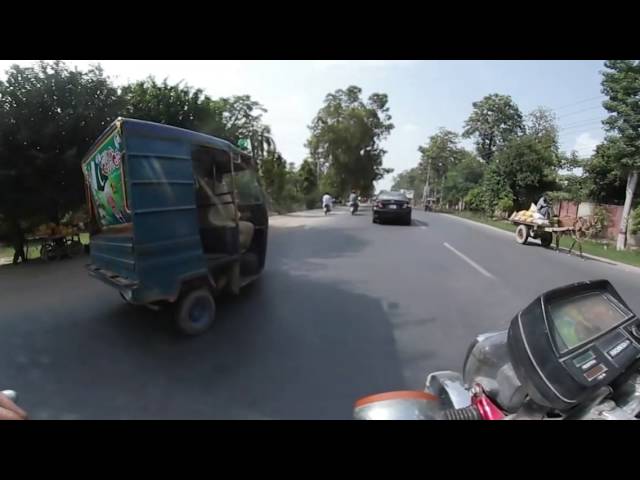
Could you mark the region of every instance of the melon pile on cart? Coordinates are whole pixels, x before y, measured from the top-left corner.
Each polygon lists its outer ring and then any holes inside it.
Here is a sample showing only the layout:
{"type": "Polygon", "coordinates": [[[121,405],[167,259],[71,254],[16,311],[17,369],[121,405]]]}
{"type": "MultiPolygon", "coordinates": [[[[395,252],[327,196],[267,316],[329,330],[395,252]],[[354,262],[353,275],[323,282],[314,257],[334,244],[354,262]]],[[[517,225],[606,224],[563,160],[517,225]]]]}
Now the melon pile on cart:
{"type": "Polygon", "coordinates": [[[536,206],[532,203],[529,210],[523,210],[513,213],[509,220],[514,222],[518,222],[531,224],[542,225],[549,225],[549,223],[537,210],[536,206]]]}
{"type": "Polygon", "coordinates": [[[79,235],[80,231],[77,227],[69,225],[61,225],[49,222],[41,225],[34,230],[32,239],[41,242],[40,253],[41,259],[47,261],[76,256],[83,252],[83,247],[79,235]]]}
{"type": "Polygon", "coordinates": [[[52,223],[47,223],[41,225],[35,229],[35,235],[38,237],[47,237],[64,236],[64,237],[77,235],[79,233],[77,229],[72,226],[59,225],[52,223]]]}

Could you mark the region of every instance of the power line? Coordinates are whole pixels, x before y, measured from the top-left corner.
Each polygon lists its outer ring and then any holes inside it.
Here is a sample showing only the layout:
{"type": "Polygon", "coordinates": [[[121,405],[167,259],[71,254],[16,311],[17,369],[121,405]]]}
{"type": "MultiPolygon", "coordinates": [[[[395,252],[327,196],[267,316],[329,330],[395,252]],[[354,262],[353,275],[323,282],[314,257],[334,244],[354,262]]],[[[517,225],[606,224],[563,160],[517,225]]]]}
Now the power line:
{"type": "MultiPolygon", "coordinates": [[[[564,141],[562,142],[560,142],[560,149],[568,151],[575,150],[575,144],[574,142],[564,141]]],[[[597,142],[600,143],[600,142],[601,141],[597,142]]],[[[581,158],[583,157],[578,157],[581,158]]]]}
{"type": "Polygon", "coordinates": [[[578,128],[579,128],[587,126],[595,126],[602,125],[602,122],[599,120],[593,120],[593,121],[578,123],[580,124],[575,124],[568,127],[558,129],[557,132],[560,133],[578,128]]]}
{"type": "Polygon", "coordinates": [[[560,119],[565,118],[565,117],[592,110],[597,109],[603,108],[602,106],[598,105],[599,106],[588,107],[590,108],[583,109],[565,114],[556,118],[560,119]]]}
{"type": "Polygon", "coordinates": [[[592,117],[594,118],[585,119],[572,123],[562,126],[560,126],[559,131],[564,130],[575,126],[579,126],[584,123],[596,122],[600,122],[604,119],[600,117],[592,117]]]}
{"type": "Polygon", "coordinates": [[[600,125],[596,123],[594,124],[577,126],[562,132],[560,133],[563,135],[572,135],[577,133],[581,130],[591,130],[596,128],[600,126],[600,125]]]}
{"type": "Polygon", "coordinates": [[[556,108],[553,110],[560,110],[580,104],[596,100],[598,100],[608,98],[604,95],[600,95],[600,96],[589,98],[575,102],[570,103],[556,108]]]}
{"type": "MultiPolygon", "coordinates": [[[[571,122],[563,126],[558,124],[558,134],[574,133],[576,130],[600,126],[602,123],[603,118],[599,117],[594,117],[580,120],[574,119],[568,120],[571,122]]],[[[607,98],[605,95],[600,95],[595,97],[591,97],[564,105],[557,108],[554,110],[561,110],[595,101],[601,101],[607,98]]],[[[601,104],[597,105],[591,106],[556,116],[558,120],[562,120],[573,115],[602,108],[603,108],[601,104]]]]}
{"type": "Polygon", "coordinates": [[[578,128],[584,127],[587,126],[597,126],[602,124],[602,122],[600,121],[589,121],[591,122],[586,122],[574,125],[570,127],[563,128],[558,130],[558,132],[564,132],[578,128]]]}

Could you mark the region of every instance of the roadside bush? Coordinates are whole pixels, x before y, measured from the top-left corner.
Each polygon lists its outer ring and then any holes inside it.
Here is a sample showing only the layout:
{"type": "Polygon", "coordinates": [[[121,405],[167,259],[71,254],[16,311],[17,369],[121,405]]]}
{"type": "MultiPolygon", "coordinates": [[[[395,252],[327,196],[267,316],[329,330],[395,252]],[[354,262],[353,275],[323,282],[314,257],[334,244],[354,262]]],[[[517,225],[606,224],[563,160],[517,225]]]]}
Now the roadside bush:
{"type": "Polygon", "coordinates": [[[604,230],[606,229],[607,225],[608,213],[606,209],[600,206],[594,208],[593,217],[595,222],[595,226],[594,235],[598,235],[604,230]]]}
{"type": "Polygon", "coordinates": [[[287,187],[279,196],[267,195],[267,202],[269,210],[274,213],[281,214],[308,209],[315,209],[320,208],[321,196],[318,190],[317,191],[304,195],[292,188],[287,187]]]}
{"type": "Polygon", "coordinates": [[[480,211],[484,209],[483,198],[483,192],[481,187],[476,187],[471,189],[464,199],[465,206],[470,210],[475,211],[480,211]]]}
{"type": "Polygon", "coordinates": [[[508,217],[513,209],[514,204],[512,198],[504,196],[498,200],[497,205],[497,209],[501,217],[502,216],[508,217]]]}
{"type": "Polygon", "coordinates": [[[630,226],[632,235],[635,235],[640,233],[640,205],[639,205],[632,211],[631,218],[631,226],[630,226]]]}
{"type": "Polygon", "coordinates": [[[318,208],[320,207],[321,199],[319,192],[312,192],[304,197],[304,204],[306,209],[311,209],[318,208]]]}
{"type": "Polygon", "coordinates": [[[495,215],[497,210],[501,210],[500,203],[509,208],[513,208],[514,195],[509,186],[506,179],[498,169],[492,165],[486,172],[481,185],[483,210],[487,215],[491,216],[495,215]],[[507,202],[511,202],[510,206],[507,202]]]}
{"type": "Polygon", "coordinates": [[[552,191],[547,193],[547,199],[553,204],[557,204],[563,201],[574,201],[576,200],[570,193],[562,191],[552,191]]]}

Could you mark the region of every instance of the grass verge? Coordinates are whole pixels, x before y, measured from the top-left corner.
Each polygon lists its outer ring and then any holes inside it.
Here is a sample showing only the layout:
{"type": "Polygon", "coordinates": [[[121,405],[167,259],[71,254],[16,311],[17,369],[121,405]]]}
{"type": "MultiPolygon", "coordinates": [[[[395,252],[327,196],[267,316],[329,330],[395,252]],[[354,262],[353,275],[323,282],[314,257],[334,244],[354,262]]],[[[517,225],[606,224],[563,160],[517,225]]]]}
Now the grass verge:
{"type": "MultiPolygon", "coordinates": [[[[592,255],[616,262],[622,263],[638,267],[640,267],[640,251],[617,251],[614,244],[602,243],[589,240],[583,242],[583,252],[592,255]]],[[[481,214],[474,212],[450,212],[450,214],[488,225],[511,232],[515,232],[515,226],[509,222],[504,220],[497,220],[488,218],[481,214]]],[[[561,247],[569,248],[572,242],[571,238],[564,236],[559,243],[561,247]]]]}

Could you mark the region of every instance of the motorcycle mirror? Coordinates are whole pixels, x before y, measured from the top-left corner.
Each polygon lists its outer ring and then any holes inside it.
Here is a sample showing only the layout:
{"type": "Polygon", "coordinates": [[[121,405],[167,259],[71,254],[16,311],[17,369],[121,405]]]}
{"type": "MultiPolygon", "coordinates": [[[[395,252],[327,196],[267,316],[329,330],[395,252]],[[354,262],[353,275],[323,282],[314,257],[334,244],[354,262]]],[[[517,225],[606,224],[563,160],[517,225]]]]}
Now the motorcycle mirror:
{"type": "Polygon", "coordinates": [[[17,399],[17,394],[15,391],[11,390],[3,390],[1,393],[3,394],[12,401],[15,402],[17,399]]]}
{"type": "Polygon", "coordinates": [[[359,420],[437,420],[440,409],[440,402],[437,397],[428,393],[420,391],[392,391],[368,396],[360,399],[354,404],[354,419],[359,420]]]}

